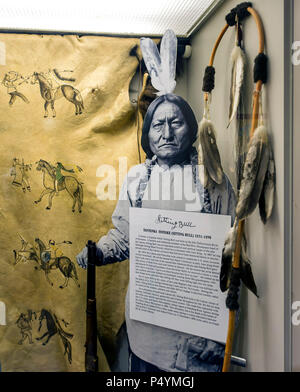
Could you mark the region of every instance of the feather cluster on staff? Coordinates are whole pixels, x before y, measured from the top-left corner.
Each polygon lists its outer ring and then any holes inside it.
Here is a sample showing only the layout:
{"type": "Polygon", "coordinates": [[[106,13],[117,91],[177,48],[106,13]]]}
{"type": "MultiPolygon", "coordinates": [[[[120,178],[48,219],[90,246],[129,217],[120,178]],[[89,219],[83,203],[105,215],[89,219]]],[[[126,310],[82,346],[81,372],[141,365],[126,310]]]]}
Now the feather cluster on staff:
{"type": "Polygon", "coordinates": [[[244,80],[246,60],[244,51],[240,46],[236,45],[233,50],[231,56],[231,64],[232,62],[230,97],[229,120],[227,127],[228,128],[235,116],[238,108],[241,97],[241,93],[244,80]]]}
{"type": "Polygon", "coordinates": [[[232,257],[235,247],[237,235],[237,220],[235,220],[235,222],[233,226],[229,231],[225,240],[224,247],[222,252],[222,256],[220,276],[220,288],[222,292],[225,292],[228,288],[229,286],[232,267],[232,257]]]}
{"type": "Polygon", "coordinates": [[[199,165],[203,164],[204,168],[204,181],[202,178],[205,188],[212,181],[217,184],[221,184],[224,179],[224,172],[222,167],[221,160],[216,140],[216,133],[215,128],[212,122],[209,117],[209,103],[205,100],[205,105],[204,114],[202,119],[199,124],[197,138],[194,144],[198,152],[199,165]]]}
{"type": "MultiPolygon", "coordinates": [[[[232,270],[232,258],[235,250],[237,235],[238,223],[237,219],[236,219],[233,227],[229,230],[224,246],[222,254],[222,259],[220,275],[220,288],[223,293],[229,288],[232,270]]],[[[252,272],[251,263],[247,255],[247,243],[245,234],[243,233],[241,248],[240,261],[239,270],[240,278],[245,287],[258,297],[257,291],[257,287],[255,283],[254,277],[252,272]]]]}
{"type": "Polygon", "coordinates": [[[245,243],[243,240],[242,243],[240,261],[240,268],[239,266],[240,272],[240,277],[242,282],[246,287],[249,290],[257,297],[258,297],[257,288],[252,271],[251,264],[246,252],[245,243]]]}
{"type": "Polygon", "coordinates": [[[252,213],[256,207],[258,203],[262,190],[268,166],[270,155],[270,149],[268,143],[268,136],[266,128],[264,125],[259,125],[254,132],[253,136],[250,141],[249,148],[246,157],[243,170],[243,176],[239,192],[238,202],[236,208],[236,215],[238,219],[244,219],[252,213]]]}
{"type": "Polygon", "coordinates": [[[237,194],[238,194],[242,178],[243,170],[245,159],[249,137],[248,129],[244,114],[245,112],[243,96],[241,96],[237,111],[236,121],[236,125],[234,141],[235,148],[234,153],[235,151],[235,157],[234,155],[235,163],[236,184],[237,194]]]}
{"type": "Polygon", "coordinates": [[[266,174],[264,179],[263,188],[259,200],[259,209],[261,220],[265,224],[272,214],[274,202],[276,174],[275,176],[275,164],[272,151],[270,147],[270,156],[266,174]]]}
{"type": "Polygon", "coordinates": [[[230,57],[231,69],[230,101],[229,114],[229,121],[227,127],[227,129],[235,117],[236,121],[235,134],[235,148],[234,153],[236,180],[236,190],[239,191],[241,179],[242,179],[242,172],[245,156],[246,145],[248,138],[246,130],[247,126],[244,116],[244,107],[243,90],[245,83],[245,74],[247,65],[245,52],[243,48],[243,33],[241,24],[238,22],[236,25],[236,41],[230,57]]]}
{"type": "Polygon", "coordinates": [[[208,175],[215,183],[220,184],[223,182],[223,175],[224,175],[219,152],[216,141],[216,134],[215,129],[213,123],[205,118],[203,118],[199,125],[199,132],[200,142],[202,150],[203,162],[204,166],[208,173],[208,175]]]}

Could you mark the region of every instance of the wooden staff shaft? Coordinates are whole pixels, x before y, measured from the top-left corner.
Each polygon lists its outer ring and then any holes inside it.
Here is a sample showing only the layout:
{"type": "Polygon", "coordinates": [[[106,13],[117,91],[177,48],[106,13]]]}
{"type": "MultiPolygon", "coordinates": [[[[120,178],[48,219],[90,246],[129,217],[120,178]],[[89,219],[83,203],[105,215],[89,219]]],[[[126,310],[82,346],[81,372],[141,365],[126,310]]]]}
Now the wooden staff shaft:
{"type": "Polygon", "coordinates": [[[235,324],[236,312],[234,311],[230,311],[229,314],[228,328],[226,344],[222,370],[222,372],[228,372],[230,367],[232,350],[233,344],[234,332],[235,324]]]}
{"type": "Polygon", "coordinates": [[[213,66],[213,64],[216,52],[221,41],[224,35],[229,27],[229,26],[227,23],[223,28],[216,41],[212,51],[209,63],[209,66],[213,66]]]}
{"type": "Polygon", "coordinates": [[[141,138],[140,136],[141,130],[143,123],[143,118],[140,109],[140,102],[145,92],[146,86],[147,85],[148,73],[144,73],[141,92],[138,97],[137,104],[137,143],[138,149],[139,163],[141,163],[141,138]]]}
{"type": "MultiPolygon", "coordinates": [[[[223,363],[222,372],[228,372],[230,368],[231,358],[233,343],[235,324],[236,315],[236,311],[230,309],[229,316],[227,336],[226,342],[224,359],[223,363]]],[[[241,220],[238,224],[237,238],[235,251],[234,254],[232,266],[235,268],[239,268],[240,260],[241,242],[243,234],[244,224],[245,220],[241,220]]]]}
{"type": "MultiPolygon", "coordinates": [[[[208,65],[211,66],[213,66],[215,55],[219,45],[224,35],[229,27],[229,26],[227,23],[223,28],[216,41],[211,54],[210,60],[208,65]]],[[[204,97],[205,101],[208,101],[209,97],[209,93],[205,92],[207,93],[204,93],[204,97]]]]}

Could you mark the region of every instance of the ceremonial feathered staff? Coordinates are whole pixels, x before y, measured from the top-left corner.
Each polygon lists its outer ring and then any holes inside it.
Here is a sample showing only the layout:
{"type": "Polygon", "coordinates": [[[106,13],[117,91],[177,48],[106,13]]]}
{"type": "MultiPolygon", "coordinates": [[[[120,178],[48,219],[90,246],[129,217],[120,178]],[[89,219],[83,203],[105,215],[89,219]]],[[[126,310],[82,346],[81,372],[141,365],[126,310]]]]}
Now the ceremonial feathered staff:
{"type": "MultiPolygon", "coordinates": [[[[229,26],[234,26],[250,15],[254,17],[259,33],[259,53],[255,60],[254,73],[254,80],[256,87],[253,96],[253,111],[249,145],[242,171],[242,178],[239,178],[240,169],[237,177],[238,191],[238,200],[236,208],[236,218],[233,226],[228,234],[223,251],[220,278],[220,286],[222,291],[228,290],[226,304],[229,309],[229,322],[223,367],[222,371],[226,373],[229,369],[232,350],[236,312],[239,307],[238,301],[240,281],[257,296],[257,290],[249,261],[246,252],[246,240],[244,232],[244,221],[254,210],[259,202],[261,219],[264,223],[271,216],[274,200],[275,178],[275,166],[268,140],[268,133],[262,120],[261,99],[262,84],[267,82],[267,58],[264,52],[264,36],[262,23],[259,16],[250,2],[238,4],[226,17],[226,24],[222,30],[214,46],[208,67],[206,67],[203,85],[204,96],[205,102],[209,102],[212,89],[214,88],[214,79],[215,71],[213,64],[216,51],[229,26]],[[258,124],[259,111],[260,112],[260,120],[258,124]]],[[[232,65],[229,124],[237,114],[241,99],[244,74],[245,58],[241,48],[235,48],[232,57],[232,65]]]]}

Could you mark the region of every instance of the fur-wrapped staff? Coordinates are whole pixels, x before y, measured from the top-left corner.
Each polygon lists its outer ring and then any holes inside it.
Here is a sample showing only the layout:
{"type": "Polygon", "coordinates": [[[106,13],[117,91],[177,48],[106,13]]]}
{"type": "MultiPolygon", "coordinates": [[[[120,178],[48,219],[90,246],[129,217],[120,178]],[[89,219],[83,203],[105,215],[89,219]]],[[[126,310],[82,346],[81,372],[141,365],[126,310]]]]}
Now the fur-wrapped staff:
{"type": "MultiPolygon", "coordinates": [[[[222,371],[226,373],[229,369],[233,342],[236,313],[239,307],[238,303],[240,282],[242,281],[245,286],[257,296],[257,288],[253,276],[250,263],[246,251],[246,241],[244,231],[245,218],[251,214],[259,201],[262,220],[266,220],[270,216],[273,205],[275,182],[275,171],[272,156],[268,142],[268,135],[261,116],[260,123],[258,124],[261,85],[267,81],[267,58],[264,52],[264,35],[262,23],[259,16],[250,3],[244,3],[237,5],[226,17],[226,23],[215,43],[208,66],[205,71],[203,87],[205,101],[209,101],[210,92],[214,87],[214,80],[215,72],[213,63],[216,52],[222,38],[229,27],[237,25],[239,29],[239,22],[251,14],[254,18],[259,32],[259,53],[255,60],[254,73],[254,81],[257,85],[254,93],[252,119],[249,147],[243,169],[243,176],[241,181],[238,169],[237,187],[238,191],[238,201],[236,209],[236,219],[233,226],[228,234],[223,251],[222,264],[220,276],[220,287],[222,291],[228,290],[226,304],[229,309],[229,317],[227,337],[222,371]]],[[[229,124],[239,111],[242,103],[242,88],[244,76],[245,58],[241,48],[235,48],[232,55],[231,100],[229,118],[229,124]]],[[[238,124],[238,132],[241,132],[241,124],[238,124]]]]}
{"type": "MultiPolygon", "coordinates": [[[[256,286],[253,286],[249,265],[242,262],[243,247],[242,246],[245,218],[251,214],[255,207],[262,189],[262,185],[268,164],[269,155],[267,134],[262,124],[257,127],[259,108],[259,101],[262,84],[266,82],[267,68],[266,69],[267,61],[258,61],[261,66],[259,72],[257,68],[257,58],[256,58],[254,70],[256,86],[253,102],[252,123],[250,135],[250,145],[244,166],[243,177],[240,188],[236,213],[238,221],[237,238],[233,256],[232,269],[239,269],[239,274],[238,279],[230,279],[228,295],[232,290],[236,290],[237,280],[241,280],[243,270],[247,270],[250,281],[246,281],[253,289],[256,293],[256,286]]],[[[238,308],[238,298],[233,298],[233,302],[229,296],[228,297],[226,304],[229,309],[229,321],[223,368],[223,372],[228,372],[230,365],[230,361],[232,350],[235,321],[235,313],[238,308]]],[[[267,59],[264,53],[264,36],[262,23],[257,13],[251,6],[246,9],[254,17],[259,33],[259,58],[267,59]]]]}

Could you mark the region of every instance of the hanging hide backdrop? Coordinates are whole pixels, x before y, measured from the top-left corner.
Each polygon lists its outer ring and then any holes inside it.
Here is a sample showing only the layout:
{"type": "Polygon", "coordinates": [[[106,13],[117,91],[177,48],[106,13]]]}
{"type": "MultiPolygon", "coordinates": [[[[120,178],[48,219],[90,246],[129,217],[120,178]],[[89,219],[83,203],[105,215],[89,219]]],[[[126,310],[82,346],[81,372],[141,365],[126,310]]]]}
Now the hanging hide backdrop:
{"type": "MultiPolygon", "coordinates": [[[[6,304],[6,325],[0,327],[0,354],[2,370],[6,372],[27,371],[55,371],[62,372],[85,371],[84,362],[86,291],[86,272],[77,266],[76,257],[89,240],[96,241],[112,227],[111,218],[118,196],[118,186],[127,172],[126,168],[119,172],[119,157],[127,157],[128,169],[139,162],[137,143],[136,108],[130,103],[129,86],[138,66],[138,58],[129,54],[138,43],[138,39],[65,35],[1,34],[0,39],[6,47],[6,63],[0,66],[0,118],[1,148],[0,171],[1,175],[0,208],[0,300],[6,304]],[[114,200],[99,200],[99,184],[105,177],[114,200]],[[108,178],[108,172],[97,170],[102,165],[112,165],[117,175],[108,178]]],[[[116,347],[116,335],[124,319],[124,299],[128,282],[128,263],[124,262],[97,269],[97,284],[98,327],[101,344],[99,348],[99,371],[109,371],[116,347]]]]}

